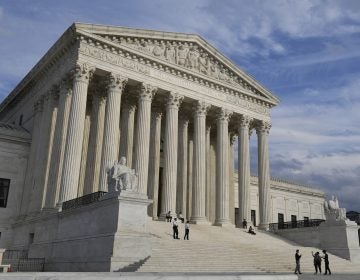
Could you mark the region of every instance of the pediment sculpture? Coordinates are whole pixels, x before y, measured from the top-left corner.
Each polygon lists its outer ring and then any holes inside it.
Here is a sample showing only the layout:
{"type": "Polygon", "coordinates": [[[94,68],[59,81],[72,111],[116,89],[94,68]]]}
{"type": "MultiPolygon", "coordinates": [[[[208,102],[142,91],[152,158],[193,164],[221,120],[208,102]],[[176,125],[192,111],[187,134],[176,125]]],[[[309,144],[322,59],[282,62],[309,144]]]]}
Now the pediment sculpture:
{"type": "Polygon", "coordinates": [[[144,38],[109,36],[110,35],[97,34],[118,44],[123,45],[155,57],[169,62],[181,66],[223,82],[246,89],[260,96],[263,95],[255,89],[237,74],[231,70],[208,52],[203,48],[194,42],[187,42],[171,40],[152,39],[144,38]]]}
{"type": "Polygon", "coordinates": [[[138,177],[134,169],[129,168],[126,164],[126,157],[121,157],[119,161],[114,163],[112,167],[108,169],[107,173],[108,183],[108,193],[115,192],[127,191],[130,192],[138,192],[138,177]]]}
{"type": "Polygon", "coordinates": [[[344,208],[340,208],[338,198],[333,195],[331,200],[327,201],[325,199],[324,204],[325,215],[327,220],[332,220],[343,221],[347,219],[346,216],[346,209],[344,208]]]}

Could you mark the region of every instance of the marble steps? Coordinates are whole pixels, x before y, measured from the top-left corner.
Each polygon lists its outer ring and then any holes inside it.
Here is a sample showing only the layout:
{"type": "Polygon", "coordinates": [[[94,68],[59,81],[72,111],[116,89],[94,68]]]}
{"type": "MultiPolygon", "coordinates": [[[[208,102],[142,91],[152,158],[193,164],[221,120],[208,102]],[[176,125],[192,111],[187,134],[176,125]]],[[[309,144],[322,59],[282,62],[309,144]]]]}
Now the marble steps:
{"type": "MultiPolygon", "coordinates": [[[[152,246],[153,247],[152,254],[148,261],[141,266],[138,271],[143,272],[269,272],[286,272],[293,271],[294,267],[294,254],[296,249],[300,249],[303,255],[301,266],[303,272],[314,272],[311,251],[319,251],[319,248],[302,247],[281,238],[265,232],[258,232],[256,236],[250,235],[243,230],[233,227],[228,227],[224,228],[211,226],[199,225],[191,225],[190,235],[191,241],[177,240],[172,239],[172,229],[170,223],[150,221],[147,226],[149,232],[153,235],[152,246]]],[[[360,272],[360,268],[348,261],[329,254],[332,270],[340,272],[360,272]]],[[[180,224],[180,237],[183,237],[183,224],[180,224]]]]}

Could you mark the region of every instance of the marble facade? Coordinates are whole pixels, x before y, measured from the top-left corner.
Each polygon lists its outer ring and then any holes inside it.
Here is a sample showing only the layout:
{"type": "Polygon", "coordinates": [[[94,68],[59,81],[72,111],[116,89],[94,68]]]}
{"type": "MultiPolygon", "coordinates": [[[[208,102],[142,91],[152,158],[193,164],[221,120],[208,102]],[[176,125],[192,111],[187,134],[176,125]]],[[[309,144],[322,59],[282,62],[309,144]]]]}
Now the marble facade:
{"type": "MultiPolygon", "coordinates": [[[[134,169],[138,177],[139,192],[153,201],[148,210],[148,215],[154,219],[163,219],[168,211],[182,214],[193,223],[226,226],[235,224],[235,208],[238,208],[237,223],[245,219],[251,220],[251,210],[255,208],[259,228],[266,229],[270,222],[276,222],[273,194],[275,190],[270,178],[268,141],[271,125],[271,108],[279,103],[279,99],[240,69],[199,36],[195,35],[76,23],[71,26],[0,105],[0,123],[18,123],[20,118],[25,121],[20,125],[32,134],[22,186],[17,191],[22,194],[19,199],[19,213],[13,213],[12,223],[22,230],[32,232],[31,226],[25,229],[24,225],[43,215],[60,211],[63,202],[98,191],[107,191],[106,170],[122,157],[126,157],[128,167],[134,169]],[[249,137],[254,130],[258,141],[258,187],[254,198],[250,166],[250,152],[249,137]],[[235,141],[238,141],[238,155],[239,161],[238,176],[234,177],[235,141]]],[[[299,188],[284,187],[282,196],[297,195],[299,188]]],[[[304,192],[304,200],[311,200],[314,193],[304,192]]],[[[315,199],[323,201],[324,193],[318,192],[315,199]]],[[[318,212],[309,218],[317,218],[323,214],[320,207],[318,212]]]]}

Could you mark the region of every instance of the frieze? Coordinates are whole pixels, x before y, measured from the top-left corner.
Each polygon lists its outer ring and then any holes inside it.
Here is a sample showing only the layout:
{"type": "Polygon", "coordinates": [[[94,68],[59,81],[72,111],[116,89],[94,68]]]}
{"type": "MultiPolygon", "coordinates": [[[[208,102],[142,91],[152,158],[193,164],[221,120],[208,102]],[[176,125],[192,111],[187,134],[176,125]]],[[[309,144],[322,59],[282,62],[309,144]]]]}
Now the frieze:
{"type": "Polygon", "coordinates": [[[83,42],[80,46],[79,52],[85,55],[96,58],[100,60],[132,70],[152,77],[166,81],[179,86],[190,88],[194,90],[219,99],[237,106],[263,115],[270,116],[270,108],[262,106],[240,98],[236,92],[229,93],[214,89],[201,84],[195,83],[197,82],[173,75],[177,73],[170,74],[168,69],[154,69],[147,64],[143,64],[137,61],[131,59],[131,57],[127,58],[110,52],[111,51],[104,50],[88,45],[83,42]]]}
{"type": "Polygon", "coordinates": [[[107,62],[126,68],[137,71],[138,72],[149,75],[150,69],[148,66],[138,63],[138,62],[123,58],[123,57],[101,50],[91,46],[87,46],[83,44],[81,44],[79,50],[82,54],[94,57],[103,61],[107,62]]]}

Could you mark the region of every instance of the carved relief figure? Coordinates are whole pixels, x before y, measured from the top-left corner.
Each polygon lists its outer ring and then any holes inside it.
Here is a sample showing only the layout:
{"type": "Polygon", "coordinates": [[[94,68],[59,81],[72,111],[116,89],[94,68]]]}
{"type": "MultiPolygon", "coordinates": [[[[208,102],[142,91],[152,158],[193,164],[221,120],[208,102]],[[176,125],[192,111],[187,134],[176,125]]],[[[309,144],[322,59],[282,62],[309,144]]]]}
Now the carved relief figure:
{"type": "Polygon", "coordinates": [[[158,41],[155,41],[155,45],[153,49],[153,52],[154,56],[158,57],[162,57],[164,56],[165,46],[164,48],[164,44],[162,41],[160,45],[158,41]]]}
{"type": "Polygon", "coordinates": [[[218,63],[217,61],[213,61],[213,60],[211,57],[210,64],[210,75],[215,78],[218,78],[219,76],[219,70],[218,63]]]}
{"type": "Polygon", "coordinates": [[[143,52],[148,53],[150,52],[150,48],[147,42],[143,39],[141,39],[138,49],[143,52]]]}
{"type": "Polygon", "coordinates": [[[192,46],[189,50],[187,57],[187,61],[186,66],[191,69],[198,69],[198,64],[199,52],[197,46],[192,46]]]}
{"type": "Polygon", "coordinates": [[[180,45],[178,48],[177,55],[177,63],[181,66],[185,66],[186,64],[188,48],[185,48],[184,45],[180,45]]]}
{"type": "Polygon", "coordinates": [[[229,79],[229,77],[227,73],[227,69],[226,69],[222,67],[219,74],[219,79],[222,81],[228,81],[229,79]]]}
{"type": "Polygon", "coordinates": [[[208,74],[208,69],[209,71],[208,66],[209,68],[208,61],[208,56],[207,54],[203,52],[198,59],[199,69],[200,72],[204,74],[208,74]]]}
{"type": "Polygon", "coordinates": [[[167,43],[167,45],[165,51],[165,56],[166,60],[167,60],[172,63],[176,63],[176,54],[174,46],[170,43],[167,43]]]}

